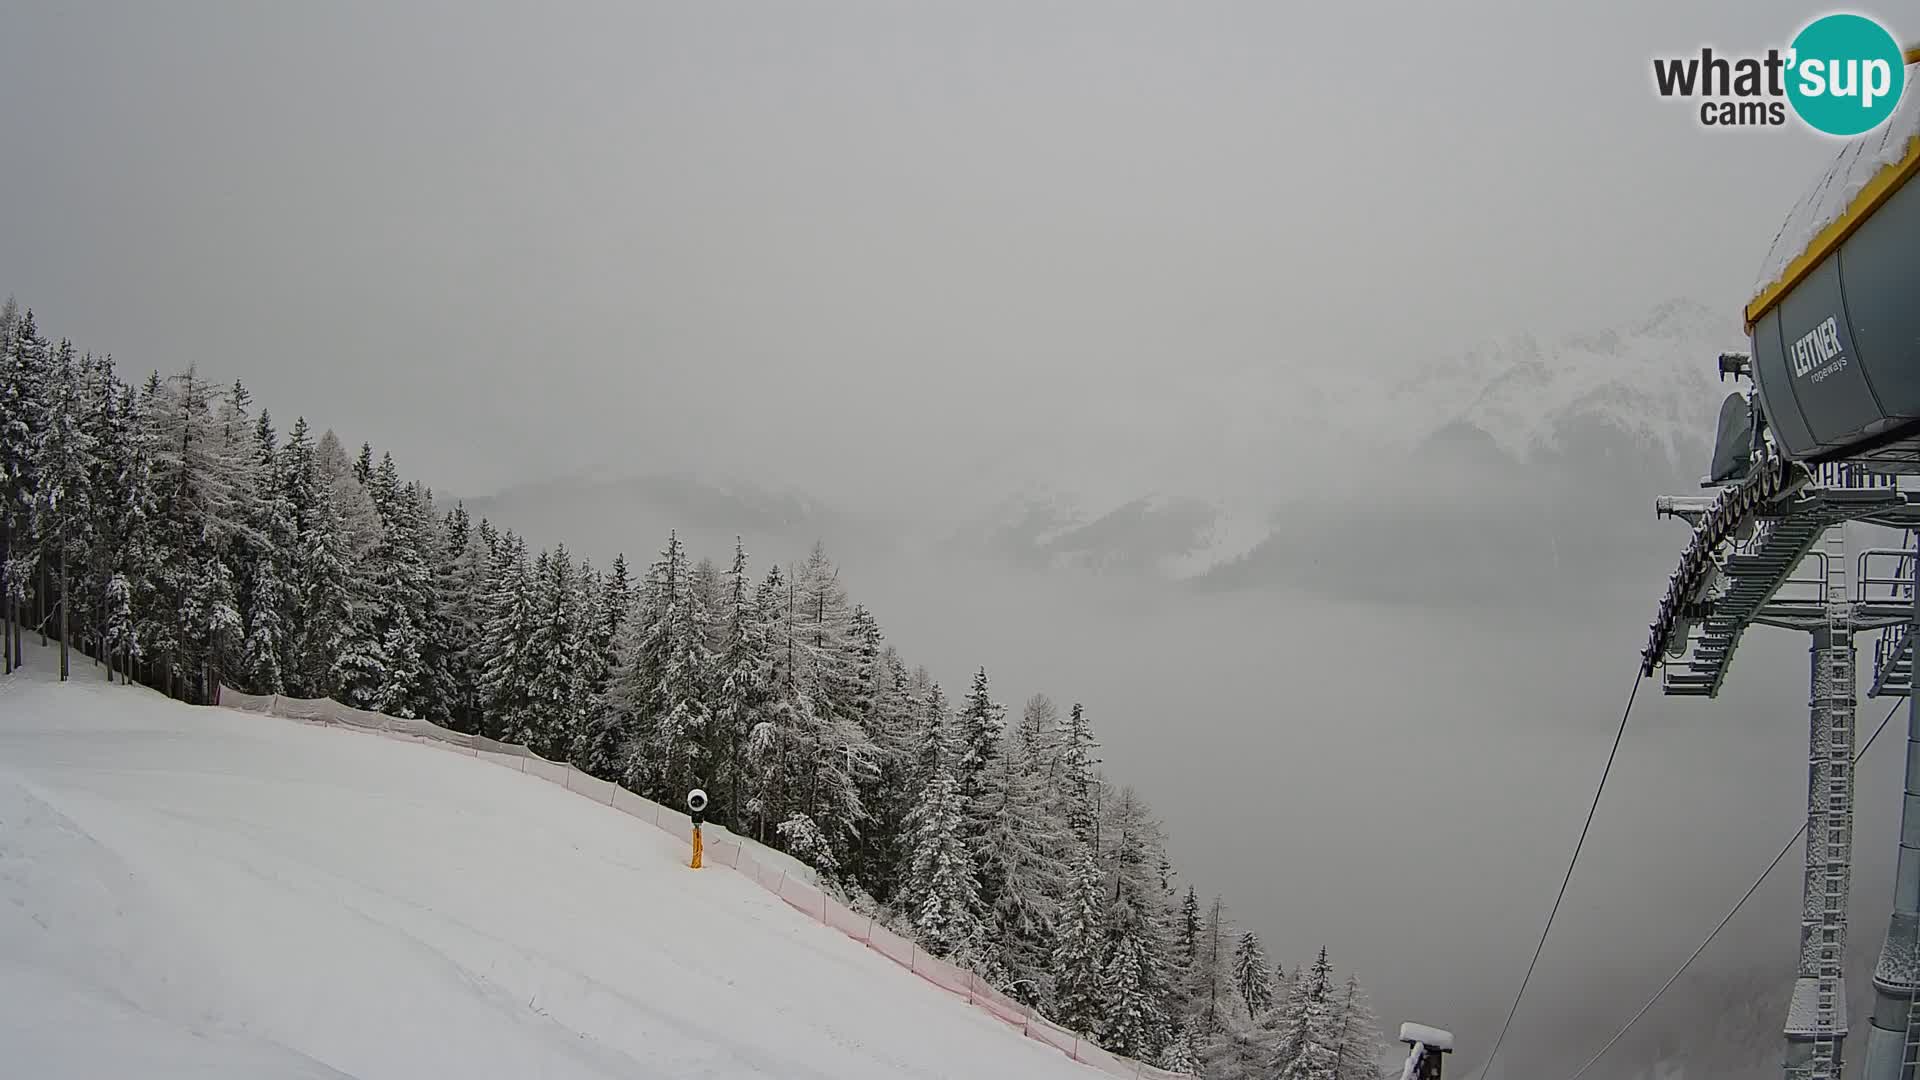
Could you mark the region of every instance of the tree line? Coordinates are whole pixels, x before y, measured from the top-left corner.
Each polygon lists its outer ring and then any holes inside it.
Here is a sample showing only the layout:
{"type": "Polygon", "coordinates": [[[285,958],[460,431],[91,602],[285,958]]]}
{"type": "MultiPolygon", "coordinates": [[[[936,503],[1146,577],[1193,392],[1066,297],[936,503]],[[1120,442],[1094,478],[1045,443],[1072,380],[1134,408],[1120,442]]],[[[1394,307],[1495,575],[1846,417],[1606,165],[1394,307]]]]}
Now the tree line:
{"type": "Polygon", "coordinates": [[[108,679],[142,683],[189,702],[215,702],[222,684],[250,693],[324,698],[518,744],[663,803],[698,785],[710,792],[709,818],[805,861],[847,902],[1114,1052],[1207,1077],[1378,1080],[1381,1038],[1364,989],[1335,975],[1324,952],[1287,975],[1251,930],[1236,931],[1218,897],[1203,911],[1195,888],[1178,893],[1161,824],[1140,792],[1105,777],[1086,710],[1034,695],[1011,724],[982,667],[957,700],[886,641],[874,613],[852,600],[823,547],[793,565],[756,571],[738,541],[725,566],[692,556],[674,535],[636,581],[623,556],[604,570],[558,546],[536,552],[515,531],[437,504],[430,488],[401,476],[392,458],[296,421],[283,435],[240,382],[217,388],[193,370],[124,384],[111,358],[52,343],[10,299],[0,314],[0,609],[5,670],[21,665],[25,635],[57,640],[61,679],[84,657],[108,679]]]}

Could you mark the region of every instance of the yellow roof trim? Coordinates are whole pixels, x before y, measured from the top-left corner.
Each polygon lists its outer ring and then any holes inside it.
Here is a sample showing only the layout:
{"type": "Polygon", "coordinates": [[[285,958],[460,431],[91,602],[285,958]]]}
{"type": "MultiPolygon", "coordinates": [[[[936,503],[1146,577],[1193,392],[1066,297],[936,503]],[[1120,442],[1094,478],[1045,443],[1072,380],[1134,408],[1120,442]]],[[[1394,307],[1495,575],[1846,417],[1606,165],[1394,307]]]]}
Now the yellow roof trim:
{"type": "MultiPolygon", "coordinates": [[[[1819,232],[1800,255],[1790,262],[1780,278],[1762,291],[1746,306],[1745,319],[1749,331],[1793,289],[1855,232],[1879,208],[1920,172],[1920,135],[1912,138],[1901,160],[1881,168],[1836,219],[1819,232]]],[[[1907,63],[1920,63],[1920,45],[1906,52],[1907,63]]]]}

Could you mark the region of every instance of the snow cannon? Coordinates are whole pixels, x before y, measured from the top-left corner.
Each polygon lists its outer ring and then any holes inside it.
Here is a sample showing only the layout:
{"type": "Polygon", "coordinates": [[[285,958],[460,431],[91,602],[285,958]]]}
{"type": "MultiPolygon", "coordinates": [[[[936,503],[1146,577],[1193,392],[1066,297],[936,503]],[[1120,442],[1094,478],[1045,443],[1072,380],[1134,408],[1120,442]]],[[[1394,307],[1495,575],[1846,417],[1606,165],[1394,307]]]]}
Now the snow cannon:
{"type": "Polygon", "coordinates": [[[690,867],[698,870],[702,866],[703,845],[701,830],[704,810],[708,807],[708,797],[703,789],[695,788],[690,791],[686,797],[686,804],[690,813],[692,829],[691,843],[692,849],[690,867]]]}
{"type": "MultiPolygon", "coordinates": [[[[1920,92],[1910,88],[1890,119],[1877,130],[1847,141],[1828,170],[1794,207],[1774,242],[1744,315],[1752,346],[1751,373],[1768,426],[1788,459],[1810,462],[1851,459],[1912,464],[1920,460],[1920,181],[1920,92]]],[[[1909,84],[1920,77],[1920,48],[1907,53],[1909,84]]]]}
{"type": "Polygon", "coordinates": [[[1453,1035],[1446,1031],[1411,1022],[1402,1024],[1399,1040],[1410,1045],[1411,1049],[1400,1080],[1441,1080],[1443,1055],[1453,1052],[1453,1035]]]}

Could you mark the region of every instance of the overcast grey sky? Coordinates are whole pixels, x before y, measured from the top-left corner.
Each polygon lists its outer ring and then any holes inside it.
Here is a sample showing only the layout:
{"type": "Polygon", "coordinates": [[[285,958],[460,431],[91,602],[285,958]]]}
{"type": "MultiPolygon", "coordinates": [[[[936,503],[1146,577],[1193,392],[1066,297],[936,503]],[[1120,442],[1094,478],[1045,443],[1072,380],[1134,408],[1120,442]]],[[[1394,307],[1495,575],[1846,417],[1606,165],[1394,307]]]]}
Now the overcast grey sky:
{"type": "Polygon", "coordinates": [[[0,287],[40,310],[47,327],[138,366],[245,376],[270,408],[302,410],[394,451],[411,472],[463,493],[596,463],[686,459],[846,489],[965,469],[971,454],[1077,424],[1116,440],[1172,388],[1229,372],[1272,399],[1332,368],[1393,371],[1492,333],[1609,326],[1677,293],[1735,306],[1788,205],[1828,156],[1819,139],[1798,129],[1711,133],[1650,90],[1651,55],[1782,42],[1813,11],[1783,0],[1572,4],[1476,1],[1457,4],[1088,3],[8,4],[0,37],[0,287]]]}

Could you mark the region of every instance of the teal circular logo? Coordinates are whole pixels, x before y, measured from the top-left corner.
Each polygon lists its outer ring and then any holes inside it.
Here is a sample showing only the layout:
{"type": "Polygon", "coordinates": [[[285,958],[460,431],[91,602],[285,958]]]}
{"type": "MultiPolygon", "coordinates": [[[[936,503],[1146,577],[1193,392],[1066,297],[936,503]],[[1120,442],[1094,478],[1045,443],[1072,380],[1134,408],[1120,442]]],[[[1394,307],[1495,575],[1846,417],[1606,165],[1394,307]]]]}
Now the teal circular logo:
{"type": "Polygon", "coordinates": [[[1803,28],[1792,42],[1787,91],[1790,102],[1801,119],[1816,130],[1834,136],[1855,136],[1876,128],[1891,116],[1904,91],[1906,73],[1901,46],[1885,28],[1868,18],[1853,14],[1834,14],[1820,18],[1803,28]]]}

